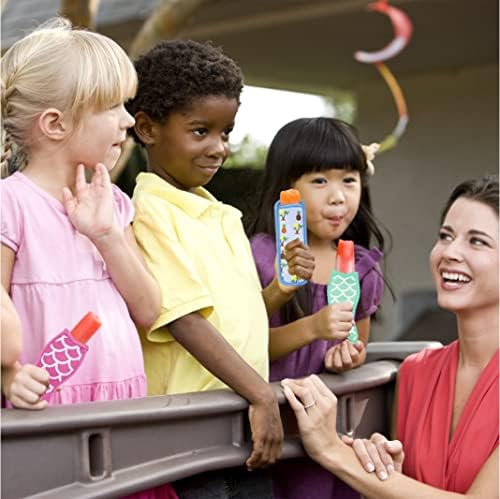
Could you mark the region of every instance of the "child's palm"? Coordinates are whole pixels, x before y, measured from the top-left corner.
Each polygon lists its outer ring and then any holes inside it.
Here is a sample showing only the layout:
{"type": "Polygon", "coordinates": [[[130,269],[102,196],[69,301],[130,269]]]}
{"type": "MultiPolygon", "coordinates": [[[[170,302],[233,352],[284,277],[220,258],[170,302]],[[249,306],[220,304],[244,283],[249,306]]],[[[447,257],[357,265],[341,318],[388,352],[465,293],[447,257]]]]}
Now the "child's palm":
{"type": "Polygon", "coordinates": [[[352,369],[364,363],[366,356],[366,348],[363,342],[359,340],[356,344],[352,344],[350,341],[346,340],[341,343],[335,345],[326,352],[324,360],[324,364],[327,371],[337,373],[341,373],[352,369]]]}
{"type": "Polygon", "coordinates": [[[49,381],[49,375],[46,370],[37,366],[29,364],[21,365],[18,361],[14,366],[7,368],[2,368],[2,389],[6,397],[14,407],[35,410],[46,408],[47,402],[40,399],[47,389],[49,381]]]}
{"type": "Polygon", "coordinates": [[[67,214],[76,230],[93,241],[112,232],[114,227],[114,206],[112,189],[109,175],[105,166],[101,164],[97,164],[90,185],[86,182],[83,165],[78,166],[75,189],[75,195],[73,195],[69,189],[65,188],[63,192],[63,201],[67,214]]]}

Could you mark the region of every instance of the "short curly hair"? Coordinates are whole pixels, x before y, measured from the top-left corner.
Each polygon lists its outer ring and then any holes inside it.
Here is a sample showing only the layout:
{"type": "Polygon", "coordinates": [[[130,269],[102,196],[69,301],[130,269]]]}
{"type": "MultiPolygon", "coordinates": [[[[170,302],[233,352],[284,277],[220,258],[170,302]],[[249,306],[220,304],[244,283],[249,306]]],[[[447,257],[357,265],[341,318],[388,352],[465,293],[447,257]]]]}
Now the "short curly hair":
{"type": "MultiPolygon", "coordinates": [[[[239,99],[243,86],[243,74],[236,62],[224,54],[221,49],[215,46],[209,41],[201,43],[190,40],[164,40],[136,60],[134,64],[138,75],[138,88],[136,96],[126,103],[127,110],[133,115],[141,110],[156,122],[164,123],[171,113],[187,110],[194,99],[213,95],[239,99]]],[[[142,143],[135,133],[131,128],[132,134],[137,142],[142,143]]]]}

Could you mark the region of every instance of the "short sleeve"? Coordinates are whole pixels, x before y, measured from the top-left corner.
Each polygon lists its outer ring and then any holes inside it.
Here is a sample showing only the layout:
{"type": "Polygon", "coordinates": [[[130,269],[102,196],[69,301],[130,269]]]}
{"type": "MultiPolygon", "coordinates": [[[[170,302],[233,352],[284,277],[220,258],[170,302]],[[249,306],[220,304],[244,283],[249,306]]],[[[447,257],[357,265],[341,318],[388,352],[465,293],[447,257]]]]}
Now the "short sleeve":
{"type": "Polygon", "coordinates": [[[134,208],[131,199],[117,186],[113,184],[112,186],[115,205],[115,211],[120,227],[126,228],[128,226],[132,223],[134,216],[134,208]]]}
{"type": "Polygon", "coordinates": [[[174,340],[165,326],[175,320],[193,312],[199,312],[206,318],[212,310],[213,305],[210,293],[199,277],[192,261],[175,234],[175,229],[166,209],[162,209],[161,201],[148,199],[146,195],[141,197],[136,203],[136,211],[133,227],[134,233],[139,246],[143,252],[148,268],[157,281],[161,289],[162,303],[160,315],[147,334],[147,339],[154,342],[162,342],[174,340]]]}
{"type": "Polygon", "coordinates": [[[1,225],[1,243],[8,247],[17,253],[22,240],[22,218],[19,204],[12,189],[14,185],[8,184],[5,180],[0,182],[0,203],[1,225]]]}
{"type": "Polygon", "coordinates": [[[382,299],[384,288],[384,281],[379,263],[384,255],[375,247],[369,251],[356,245],[356,251],[360,258],[356,258],[356,269],[359,275],[361,287],[361,297],[359,305],[356,312],[356,321],[369,317],[375,313],[379,306],[382,299]]]}
{"type": "Polygon", "coordinates": [[[275,253],[274,239],[268,234],[259,233],[252,237],[250,241],[253,256],[261,284],[262,288],[264,288],[270,284],[274,277],[275,269],[274,271],[275,253]]]}

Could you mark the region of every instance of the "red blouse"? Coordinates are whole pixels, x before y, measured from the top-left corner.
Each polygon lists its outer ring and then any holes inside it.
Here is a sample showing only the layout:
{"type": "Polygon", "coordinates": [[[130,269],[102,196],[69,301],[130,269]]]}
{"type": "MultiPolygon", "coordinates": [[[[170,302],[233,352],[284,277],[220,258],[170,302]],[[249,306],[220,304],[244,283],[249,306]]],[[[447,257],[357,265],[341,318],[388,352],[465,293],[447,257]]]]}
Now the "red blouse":
{"type": "Polygon", "coordinates": [[[445,347],[438,349],[427,349],[406,359],[401,366],[399,376],[398,409],[398,438],[402,441],[405,454],[403,470],[405,474],[434,487],[459,493],[465,493],[470,487],[483,465],[499,443],[499,353],[498,349],[482,373],[466,403],[451,440],[449,438],[452,416],[459,347],[458,340],[445,347]]]}

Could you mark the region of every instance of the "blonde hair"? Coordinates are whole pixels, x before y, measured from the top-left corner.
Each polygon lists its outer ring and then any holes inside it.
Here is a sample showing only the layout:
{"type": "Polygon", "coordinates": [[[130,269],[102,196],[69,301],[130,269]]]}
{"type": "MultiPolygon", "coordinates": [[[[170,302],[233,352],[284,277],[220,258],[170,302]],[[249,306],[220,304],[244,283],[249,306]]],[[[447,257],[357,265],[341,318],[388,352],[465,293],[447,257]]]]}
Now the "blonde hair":
{"type": "Polygon", "coordinates": [[[88,111],[99,112],[125,101],[134,96],[137,88],[137,76],[132,63],[121,47],[111,39],[100,34],[80,29],[73,29],[71,23],[63,18],[56,18],[48,21],[10,47],[1,59],[1,102],[2,136],[1,167],[3,176],[10,150],[15,146],[18,166],[24,166],[28,158],[30,132],[37,117],[47,108],[53,107],[68,115],[74,124],[88,111]]]}

